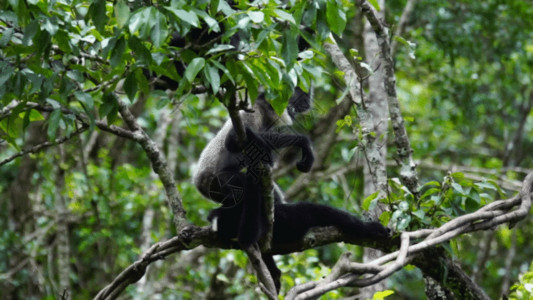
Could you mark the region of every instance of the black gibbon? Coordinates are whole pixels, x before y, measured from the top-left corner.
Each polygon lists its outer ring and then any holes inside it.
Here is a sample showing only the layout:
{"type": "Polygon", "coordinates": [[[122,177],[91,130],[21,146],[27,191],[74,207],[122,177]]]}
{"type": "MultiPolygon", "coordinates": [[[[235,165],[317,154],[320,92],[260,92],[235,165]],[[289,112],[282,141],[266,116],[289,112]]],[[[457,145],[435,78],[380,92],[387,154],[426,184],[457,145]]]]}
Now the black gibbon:
{"type": "MultiPolygon", "coordinates": [[[[275,132],[275,127],[284,123],[290,125],[295,115],[309,110],[311,105],[309,96],[297,88],[294,95],[289,101],[287,110],[281,117],[277,115],[268,102],[261,96],[257,99],[252,112],[239,112],[246,130],[247,139],[242,148],[238,146],[237,136],[229,119],[222,128],[203,150],[200,156],[192,181],[204,196],[223,205],[210,213],[209,219],[214,225],[220,238],[227,240],[236,239],[244,248],[256,242],[266,233],[267,225],[266,214],[263,210],[263,195],[259,163],[271,165],[275,162],[274,151],[281,148],[292,146],[300,148],[302,153],[301,160],[296,163],[297,169],[305,173],[311,169],[314,158],[309,138],[305,135],[281,133],[275,132]]],[[[292,204],[282,203],[283,195],[278,187],[274,184],[274,201],[275,199],[273,238],[273,243],[289,243],[299,240],[310,228],[318,226],[335,226],[340,230],[354,237],[384,237],[388,235],[387,229],[377,222],[364,222],[353,215],[338,209],[324,205],[303,202],[292,204]]]]}
{"type": "MultiPolygon", "coordinates": [[[[294,96],[289,100],[288,111],[279,117],[262,95],[257,99],[252,112],[240,112],[246,131],[246,142],[240,147],[230,119],[208,144],[201,154],[193,180],[199,191],[208,198],[223,205],[211,211],[208,217],[219,239],[230,243],[236,241],[244,248],[256,242],[265,235],[268,227],[267,215],[264,211],[263,186],[261,182],[261,172],[260,163],[271,165],[275,162],[274,151],[291,145],[301,148],[302,156],[295,166],[304,173],[311,169],[314,159],[310,141],[306,135],[279,133],[274,128],[285,120],[291,121],[295,114],[303,112],[310,108],[310,100],[308,95],[297,89],[294,96]]],[[[322,226],[334,226],[348,236],[355,238],[387,238],[390,232],[378,222],[365,222],[350,213],[326,205],[304,202],[290,204],[282,203],[283,195],[274,182],[274,217],[272,245],[297,242],[313,227],[322,226]]],[[[280,288],[280,271],[277,267],[271,254],[262,253],[262,257],[272,276],[278,292],[280,288]]]]}
{"type": "MultiPolygon", "coordinates": [[[[303,172],[307,172],[311,169],[314,159],[310,139],[306,135],[280,133],[275,130],[280,125],[290,125],[295,115],[309,110],[311,101],[308,95],[297,87],[294,94],[290,99],[287,108],[280,118],[262,94],[256,101],[253,107],[253,112],[239,112],[246,130],[246,140],[241,150],[231,120],[227,121],[222,128],[208,144],[202,152],[197,165],[197,170],[193,177],[193,183],[204,196],[223,205],[221,209],[238,215],[239,229],[236,233],[236,238],[244,248],[256,242],[264,235],[266,228],[266,215],[264,211],[263,194],[261,180],[261,165],[272,166],[275,160],[274,151],[283,148],[293,146],[301,149],[302,157],[296,164],[297,169],[303,172]]],[[[281,203],[283,195],[275,184],[274,197],[276,203],[281,203]]]]}

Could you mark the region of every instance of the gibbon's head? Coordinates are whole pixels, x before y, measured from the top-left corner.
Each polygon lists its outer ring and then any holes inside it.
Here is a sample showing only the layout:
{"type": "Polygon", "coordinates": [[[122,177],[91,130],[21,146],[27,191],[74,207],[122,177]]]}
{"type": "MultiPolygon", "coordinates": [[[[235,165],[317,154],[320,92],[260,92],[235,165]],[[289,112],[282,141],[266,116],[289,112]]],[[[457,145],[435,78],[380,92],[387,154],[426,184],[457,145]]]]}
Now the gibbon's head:
{"type": "Polygon", "coordinates": [[[262,119],[262,123],[268,127],[272,125],[277,126],[288,125],[292,125],[294,120],[298,114],[308,111],[311,107],[311,98],[309,94],[304,92],[298,87],[296,87],[293,96],[289,99],[287,107],[279,117],[269,102],[265,99],[264,94],[260,95],[256,101],[254,106],[254,110],[259,113],[262,119]]]}
{"type": "Polygon", "coordinates": [[[293,95],[289,100],[288,107],[287,105],[287,110],[292,120],[294,120],[297,114],[303,113],[309,111],[311,108],[311,98],[310,94],[304,92],[297,86],[293,95]]]}

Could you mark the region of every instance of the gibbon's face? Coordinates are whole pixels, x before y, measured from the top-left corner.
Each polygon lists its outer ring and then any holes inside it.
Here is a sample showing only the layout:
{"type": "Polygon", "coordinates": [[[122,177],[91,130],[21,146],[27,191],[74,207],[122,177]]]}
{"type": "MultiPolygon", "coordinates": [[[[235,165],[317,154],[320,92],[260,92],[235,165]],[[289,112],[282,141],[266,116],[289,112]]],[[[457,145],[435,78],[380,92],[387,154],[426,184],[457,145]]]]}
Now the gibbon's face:
{"type": "Polygon", "coordinates": [[[309,94],[304,92],[298,87],[297,87],[292,97],[290,98],[289,103],[286,110],[287,110],[292,120],[293,119],[294,120],[297,114],[303,113],[309,111],[311,107],[311,98],[309,94]]]}
{"type": "Polygon", "coordinates": [[[293,121],[298,114],[306,112],[311,109],[311,99],[309,95],[297,87],[294,92],[293,96],[289,100],[289,102],[286,108],[279,117],[268,101],[261,97],[256,101],[256,105],[258,106],[259,110],[263,112],[264,116],[268,116],[269,122],[267,123],[275,124],[275,126],[289,126],[293,125],[293,121]]]}

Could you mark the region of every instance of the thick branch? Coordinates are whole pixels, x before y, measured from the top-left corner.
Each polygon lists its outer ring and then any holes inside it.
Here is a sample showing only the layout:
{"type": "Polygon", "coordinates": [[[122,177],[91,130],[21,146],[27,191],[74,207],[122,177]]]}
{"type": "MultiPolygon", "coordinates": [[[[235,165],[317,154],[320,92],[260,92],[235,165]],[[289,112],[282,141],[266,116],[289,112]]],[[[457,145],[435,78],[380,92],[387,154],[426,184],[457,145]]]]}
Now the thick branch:
{"type": "Polygon", "coordinates": [[[440,262],[444,259],[446,265],[453,270],[453,273],[442,274],[440,269],[435,267],[435,262],[427,263],[427,256],[428,250],[461,234],[487,229],[506,223],[515,223],[527,216],[531,207],[533,184],[533,173],[530,173],[524,180],[522,188],[519,195],[509,199],[496,201],[483,207],[476,212],[459,217],[447,223],[436,229],[424,229],[412,232],[402,232],[402,245],[400,250],[385,255],[369,263],[352,265],[349,271],[349,275],[343,276],[332,282],[327,278],[314,283],[307,283],[293,288],[296,292],[290,293],[299,299],[305,299],[314,298],[330,290],[349,285],[365,286],[376,282],[385,278],[412,260],[425,272],[440,282],[443,286],[452,290],[456,295],[468,297],[475,299],[488,299],[478,286],[445,256],[428,255],[431,259],[440,262]],[[368,271],[370,266],[375,266],[381,271],[377,274],[368,271]],[[357,279],[363,274],[373,274],[368,277],[357,279]],[[415,241],[412,245],[404,246],[410,241],[415,241]],[[394,260],[392,265],[387,264],[394,260]],[[449,278],[452,274],[456,277],[449,278]],[[518,204],[518,208],[513,210],[518,204]]]}
{"type": "MultiPolygon", "coordinates": [[[[336,287],[344,285],[365,285],[389,275],[400,267],[412,261],[431,276],[458,295],[462,295],[478,289],[473,282],[469,281],[460,268],[447,258],[445,262],[452,272],[440,273],[428,259],[437,259],[442,262],[442,257],[431,254],[428,249],[464,233],[496,226],[506,222],[516,222],[526,217],[530,210],[533,185],[533,172],[524,179],[522,190],[518,196],[505,200],[499,200],[485,206],[478,211],[455,219],[451,221],[452,225],[445,225],[438,229],[424,229],[412,232],[402,232],[402,245],[399,250],[388,254],[369,263],[362,264],[341,262],[337,263],[346,267],[338,267],[327,280],[331,282],[332,277],[340,278],[335,282],[336,287]],[[488,222],[486,212],[491,212],[503,218],[496,218],[488,222]],[[338,274],[347,269],[351,273],[355,273],[354,277],[344,277],[338,274]],[[358,277],[365,274],[371,275],[360,280],[358,277]],[[511,210],[518,205],[519,209],[511,210]],[[449,231],[443,232],[442,227],[449,231]],[[407,243],[414,243],[407,247],[407,243]],[[391,261],[395,262],[389,265],[391,261]]],[[[179,235],[167,241],[158,243],[153,246],[137,261],[127,268],[116,277],[113,282],[102,290],[95,299],[112,299],[121,293],[128,285],[137,281],[143,276],[147,266],[154,261],[163,259],[167,256],[180,251],[194,248],[200,245],[212,248],[236,249],[239,245],[233,244],[224,244],[216,238],[216,233],[209,227],[188,226],[179,235]]],[[[358,239],[349,238],[333,227],[321,227],[310,230],[302,240],[289,244],[277,244],[273,243],[269,254],[284,254],[297,252],[335,242],[343,242],[390,251],[399,246],[399,239],[386,239],[380,240],[358,239]]],[[[316,287],[323,287],[320,281],[307,283],[293,287],[289,293],[295,297],[302,293],[309,292],[315,294],[312,290],[316,287]]],[[[481,292],[477,294],[481,297],[476,299],[484,299],[481,292]]]]}
{"type": "MultiPolygon", "coordinates": [[[[136,282],[144,275],[149,264],[158,260],[162,260],[172,254],[185,250],[193,249],[201,245],[209,248],[232,249],[239,249],[239,245],[224,243],[217,239],[216,232],[213,232],[211,226],[202,227],[192,226],[188,226],[181,231],[179,235],[163,242],[156,243],[143,254],[141,258],[125,269],[108,285],[98,293],[95,299],[115,299],[128,285],[136,282]]],[[[344,242],[367,247],[373,247],[391,250],[398,241],[391,239],[376,240],[364,239],[356,239],[346,236],[334,227],[322,227],[312,229],[306,234],[302,240],[289,244],[271,244],[271,250],[266,254],[284,254],[302,251],[320,246],[337,242],[344,242]]]]}

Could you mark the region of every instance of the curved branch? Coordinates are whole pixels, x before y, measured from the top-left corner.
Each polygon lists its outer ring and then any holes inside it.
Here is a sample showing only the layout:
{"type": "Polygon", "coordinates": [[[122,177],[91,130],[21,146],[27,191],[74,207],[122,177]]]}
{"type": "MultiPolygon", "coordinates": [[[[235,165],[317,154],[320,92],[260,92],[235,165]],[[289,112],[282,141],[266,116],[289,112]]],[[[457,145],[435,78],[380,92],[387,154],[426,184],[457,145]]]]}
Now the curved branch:
{"type": "MultiPolygon", "coordinates": [[[[294,286],[287,294],[287,298],[292,299],[304,295],[320,295],[333,288],[349,285],[364,286],[385,278],[407,264],[411,262],[418,266],[433,277],[444,283],[453,290],[455,288],[469,286],[468,291],[474,294],[476,299],[487,299],[481,290],[473,284],[469,285],[468,277],[450,260],[446,258],[444,262],[450,269],[450,274],[440,274],[432,260],[430,264],[428,260],[440,258],[432,253],[434,247],[461,234],[493,227],[508,222],[516,222],[526,217],[531,207],[531,200],[533,188],[533,171],[524,179],[522,189],[519,195],[506,200],[499,200],[487,205],[475,212],[455,219],[437,229],[423,229],[411,232],[402,232],[400,250],[385,255],[371,262],[362,264],[348,261],[349,254],[343,255],[328,277],[320,281],[306,283],[294,286]],[[490,221],[486,220],[490,213],[497,216],[490,221]],[[366,274],[371,275],[361,279],[359,277],[366,274]],[[518,205],[518,209],[511,210],[518,205]]],[[[128,267],[115,278],[113,282],[100,291],[95,299],[112,299],[112,295],[118,295],[130,284],[135,282],[143,276],[147,266],[154,261],[163,259],[169,255],[184,250],[192,249],[201,245],[211,248],[234,249],[239,247],[235,244],[225,244],[219,241],[210,226],[202,227],[190,226],[183,229],[178,236],[166,241],[155,244],[137,261],[128,267]]],[[[272,244],[269,254],[284,254],[301,251],[336,242],[343,242],[390,251],[398,247],[400,242],[397,238],[376,240],[349,238],[334,227],[321,227],[310,230],[300,241],[289,244],[272,244]]]]}
{"type": "MultiPolygon", "coordinates": [[[[155,261],[164,259],[170,255],[185,250],[190,250],[202,245],[208,248],[233,249],[239,249],[238,244],[230,244],[224,243],[218,240],[215,232],[213,232],[211,226],[199,227],[191,225],[186,227],[176,236],[166,241],[157,243],[153,245],[136,261],[126,268],[108,285],[101,290],[94,299],[113,299],[118,295],[129,285],[137,281],[145,274],[147,266],[155,261]]],[[[344,242],[352,244],[390,250],[394,248],[398,243],[396,239],[384,239],[380,240],[360,239],[356,239],[346,236],[334,227],[322,227],[311,229],[302,240],[288,244],[277,244],[273,243],[268,254],[284,254],[302,251],[320,246],[337,242],[344,242]]]]}
{"type": "MultiPolygon", "coordinates": [[[[293,287],[289,293],[294,299],[306,299],[315,298],[330,290],[349,285],[362,286],[373,284],[389,276],[411,261],[434,277],[443,277],[436,270],[434,264],[431,268],[421,256],[427,258],[427,252],[434,247],[453,238],[465,233],[487,229],[506,223],[514,223],[525,218],[528,214],[531,206],[533,187],[533,171],[524,179],[521,191],[518,195],[507,200],[496,201],[481,208],[476,212],[461,216],[435,229],[425,229],[402,233],[402,245],[399,250],[383,256],[368,263],[351,265],[342,277],[337,272],[331,271],[340,278],[332,282],[328,277],[313,284],[307,283],[293,287]],[[422,238],[425,240],[408,245],[410,240],[418,240],[422,238]],[[369,267],[377,267],[371,271],[379,270],[379,273],[369,271],[369,267]],[[359,279],[363,274],[374,274],[367,277],[359,279]],[[392,264],[386,265],[393,260],[392,264]],[[518,204],[518,209],[514,209],[518,204]]],[[[468,294],[477,299],[489,299],[486,295],[456,266],[452,262],[447,260],[446,265],[453,269],[458,278],[451,283],[447,280],[439,280],[457,293],[458,287],[467,289],[468,294]]]]}

